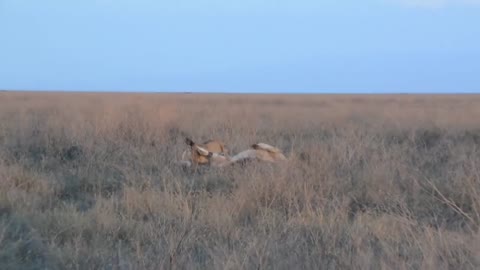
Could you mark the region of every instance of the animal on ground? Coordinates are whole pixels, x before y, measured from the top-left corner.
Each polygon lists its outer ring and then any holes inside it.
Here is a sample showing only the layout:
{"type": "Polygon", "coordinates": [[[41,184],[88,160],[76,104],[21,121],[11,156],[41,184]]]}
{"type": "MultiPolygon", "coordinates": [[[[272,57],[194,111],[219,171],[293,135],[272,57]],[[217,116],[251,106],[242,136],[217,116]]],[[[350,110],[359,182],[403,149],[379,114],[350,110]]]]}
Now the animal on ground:
{"type": "Polygon", "coordinates": [[[180,163],[184,165],[196,167],[200,165],[205,165],[209,164],[209,158],[206,156],[199,153],[199,151],[205,150],[206,151],[217,154],[221,154],[228,157],[228,149],[225,144],[225,143],[219,140],[208,140],[201,144],[197,144],[191,139],[187,137],[185,140],[186,144],[191,148],[182,153],[182,159],[180,163]],[[190,160],[186,157],[189,156],[190,160]]]}
{"type": "Polygon", "coordinates": [[[242,163],[246,161],[262,161],[271,163],[275,163],[287,160],[287,159],[280,149],[271,145],[264,143],[257,143],[252,145],[250,149],[245,150],[231,157],[209,151],[201,146],[193,144],[192,151],[196,152],[196,154],[205,158],[208,162],[207,164],[213,167],[223,167],[234,164],[238,163],[242,163]]]}

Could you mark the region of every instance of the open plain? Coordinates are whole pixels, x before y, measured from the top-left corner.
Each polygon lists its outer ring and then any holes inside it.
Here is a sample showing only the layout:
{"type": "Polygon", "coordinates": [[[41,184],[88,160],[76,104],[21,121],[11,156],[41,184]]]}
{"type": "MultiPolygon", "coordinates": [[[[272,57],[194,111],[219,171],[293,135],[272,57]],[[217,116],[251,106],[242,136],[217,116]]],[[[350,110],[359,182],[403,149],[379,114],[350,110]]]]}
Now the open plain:
{"type": "Polygon", "coordinates": [[[480,95],[274,95],[82,93],[24,92],[0,92],[0,269],[480,269],[480,95]],[[214,138],[225,142],[232,155],[261,141],[279,147],[289,159],[286,164],[249,163],[244,167],[208,168],[204,166],[194,173],[175,166],[186,146],[185,136],[201,142],[214,138]]]}

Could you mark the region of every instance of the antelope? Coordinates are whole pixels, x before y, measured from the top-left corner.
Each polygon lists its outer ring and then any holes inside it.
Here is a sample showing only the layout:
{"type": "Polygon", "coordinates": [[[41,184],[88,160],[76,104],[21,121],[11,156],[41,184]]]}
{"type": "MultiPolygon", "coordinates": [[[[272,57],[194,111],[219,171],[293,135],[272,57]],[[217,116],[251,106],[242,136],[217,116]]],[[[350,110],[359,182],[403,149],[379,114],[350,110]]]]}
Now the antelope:
{"type": "Polygon", "coordinates": [[[200,146],[194,144],[192,147],[197,154],[203,157],[208,160],[208,164],[212,167],[223,167],[237,163],[249,160],[254,160],[263,161],[271,163],[275,163],[287,160],[287,159],[280,149],[265,143],[257,143],[252,145],[250,149],[245,150],[239,153],[232,157],[221,155],[223,154],[211,152],[200,146]]]}

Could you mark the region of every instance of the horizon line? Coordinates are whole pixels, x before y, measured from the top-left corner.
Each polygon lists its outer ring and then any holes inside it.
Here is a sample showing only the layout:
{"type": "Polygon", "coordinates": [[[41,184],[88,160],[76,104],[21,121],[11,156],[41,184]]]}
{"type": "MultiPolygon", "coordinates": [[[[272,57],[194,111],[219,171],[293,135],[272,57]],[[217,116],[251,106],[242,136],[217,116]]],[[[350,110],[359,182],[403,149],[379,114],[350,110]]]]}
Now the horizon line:
{"type": "Polygon", "coordinates": [[[47,89],[36,90],[20,89],[0,89],[0,92],[36,92],[40,93],[44,92],[55,93],[113,93],[136,94],[265,94],[280,95],[278,94],[293,95],[297,94],[306,95],[320,95],[324,94],[333,95],[343,95],[348,94],[352,95],[357,94],[362,95],[367,94],[380,95],[378,94],[389,95],[405,95],[409,94],[413,95],[424,94],[447,95],[458,94],[480,94],[480,91],[275,91],[213,91],[161,91],[144,91],[122,90],[69,90],[47,89]]]}

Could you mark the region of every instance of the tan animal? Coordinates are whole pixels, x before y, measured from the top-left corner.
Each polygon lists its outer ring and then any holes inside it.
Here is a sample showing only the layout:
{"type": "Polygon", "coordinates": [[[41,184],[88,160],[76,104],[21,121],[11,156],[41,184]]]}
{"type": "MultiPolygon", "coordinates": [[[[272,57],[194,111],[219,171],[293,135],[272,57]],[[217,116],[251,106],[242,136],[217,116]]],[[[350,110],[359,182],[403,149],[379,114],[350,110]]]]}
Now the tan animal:
{"type": "Polygon", "coordinates": [[[212,152],[202,147],[197,145],[193,145],[192,148],[197,154],[203,157],[208,160],[208,164],[213,167],[223,167],[237,163],[249,160],[265,161],[266,162],[275,163],[287,160],[287,159],[280,149],[265,143],[258,143],[251,146],[251,149],[248,149],[241,152],[232,157],[222,155],[222,154],[212,152]]]}
{"type": "Polygon", "coordinates": [[[223,142],[216,140],[209,140],[201,144],[197,144],[189,138],[185,139],[186,144],[190,146],[190,151],[184,151],[182,155],[182,160],[183,164],[187,165],[189,163],[195,167],[199,165],[208,165],[209,161],[208,157],[204,155],[199,153],[205,151],[217,154],[221,154],[228,157],[228,150],[226,146],[223,142]],[[190,161],[187,160],[187,155],[190,155],[190,161]]]}
{"type": "Polygon", "coordinates": [[[258,144],[253,144],[251,147],[255,150],[256,154],[256,158],[263,161],[274,162],[287,160],[287,159],[280,149],[277,148],[273,146],[263,143],[256,143],[258,144]]]}

